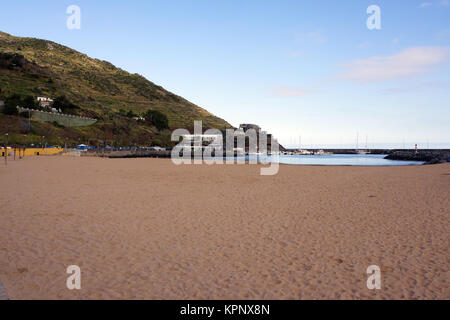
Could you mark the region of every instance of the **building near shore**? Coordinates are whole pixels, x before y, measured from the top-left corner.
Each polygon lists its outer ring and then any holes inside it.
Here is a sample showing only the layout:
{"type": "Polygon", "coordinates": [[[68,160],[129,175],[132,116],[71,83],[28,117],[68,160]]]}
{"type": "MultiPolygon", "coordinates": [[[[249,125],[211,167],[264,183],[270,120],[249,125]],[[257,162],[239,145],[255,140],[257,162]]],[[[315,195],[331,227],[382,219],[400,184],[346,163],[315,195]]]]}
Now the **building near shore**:
{"type": "Polygon", "coordinates": [[[239,128],[243,130],[245,132],[246,132],[251,129],[255,130],[257,133],[261,132],[261,127],[257,125],[253,124],[241,124],[239,128]]]}
{"type": "MultiPolygon", "coordinates": [[[[32,147],[30,148],[24,148],[23,152],[23,156],[47,156],[54,155],[63,154],[64,150],[63,148],[57,147],[52,147],[42,148],[36,147],[32,147]]],[[[12,147],[8,147],[8,156],[13,156],[16,150],[16,154],[18,157],[19,151],[17,148],[12,147]]],[[[5,154],[5,150],[4,147],[0,147],[0,154],[3,158],[5,154]]]]}
{"type": "MultiPolygon", "coordinates": [[[[254,135],[256,140],[256,150],[252,150],[251,152],[272,152],[272,134],[267,134],[267,146],[266,150],[260,150],[260,136],[263,132],[260,126],[253,124],[241,124],[238,130],[234,131],[234,140],[233,144],[234,148],[234,152],[243,153],[250,153],[250,136],[254,135]],[[244,139],[245,146],[243,147],[238,143],[244,139]]],[[[225,151],[226,145],[226,132],[223,130],[221,134],[193,134],[183,135],[183,142],[189,144],[194,151],[200,148],[204,149],[208,146],[216,149],[225,151]],[[195,143],[201,141],[201,146],[195,143]],[[222,140],[222,144],[220,144],[219,140],[222,140]]],[[[277,143],[280,151],[286,150],[280,145],[275,138],[275,143],[277,143]]]]}
{"type": "Polygon", "coordinates": [[[88,146],[83,144],[81,144],[77,146],[77,150],[82,151],[86,151],[88,150],[88,146]]]}
{"type": "Polygon", "coordinates": [[[37,100],[39,102],[49,102],[49,103],[53,102],[53,99],[45,97],[38,97],[37,100]]]}
{"type": "Polygon", "coordinates": [[[37,100],[39,104],[40,107],[46,108],[50,109],[51,107],[52,102],[53,104],[53,99],[45,97],[38,97],[37,100]]]}
{"type": "Polygon", "coordinates": [[[157,151],[159,152],[166,151],[166,148],[164,148],[157,146],[151,146],[153,147],[149,147],[148,150],[149,151],[157,151]]]}
{"type": "MultiPolygon", "coordinates": [[[[257,144],[257,148],[256,152],[259,153],[259,152],[263,152],[265,150],[260,150],[260,134],[264,131],[262,131],[261,127],[255,124],[241,124],[239,128],[240,132],[240,134],[238,130],[238,135],[243,134],[247,137],[249,136],[248,131],[253,129],[255,133],[256,131],[257,144]]],[[[267,135],[267,147],[266,151],[269,153],[273,152],[272,151],[272,134],[266,133],[267,135]]],[[[274,142],[279,145],[278,146],[278,150],[280,151],[284,151],[286,149],[278,143],[277,139],[274,139],[274,142]]],[[[246,143],[245,148],[245,152],[248,153],[249,151],[249,147],[246,143]]]]}

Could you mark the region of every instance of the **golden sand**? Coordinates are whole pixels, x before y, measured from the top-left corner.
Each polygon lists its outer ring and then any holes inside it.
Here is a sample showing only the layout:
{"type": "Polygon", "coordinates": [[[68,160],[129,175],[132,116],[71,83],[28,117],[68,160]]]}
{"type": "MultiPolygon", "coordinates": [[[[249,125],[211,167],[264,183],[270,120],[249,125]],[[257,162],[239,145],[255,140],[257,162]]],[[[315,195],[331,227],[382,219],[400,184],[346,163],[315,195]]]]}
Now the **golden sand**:
{"type": "Polygon", "coordinates": [[[259,176],[259,165],[208,166],[175,166],[168,159],[117,159],[49,157],[10,161],[7,167],[0,162],[0,279],[11,299],[324,299],[449,299],[449,268],[450,164],[410,167],[341,167],[281,166],[277,176],[259,176]],[[68,290],[66,286],[66,269],[70,264],[82,267],[81,290],[68,290]],[[367,277],[366,270],[369,265],[380,265],[382,276],[382,290],[369,290],[366,285],[367,277]]]}

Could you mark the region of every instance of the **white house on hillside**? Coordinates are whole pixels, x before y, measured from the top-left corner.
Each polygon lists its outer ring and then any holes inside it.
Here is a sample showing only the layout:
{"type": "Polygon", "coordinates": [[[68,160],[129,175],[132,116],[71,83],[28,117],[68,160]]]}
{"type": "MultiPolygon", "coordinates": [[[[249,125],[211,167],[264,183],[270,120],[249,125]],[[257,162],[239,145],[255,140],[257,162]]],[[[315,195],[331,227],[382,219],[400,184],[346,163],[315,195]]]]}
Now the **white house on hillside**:
{"type": "Polygon", "coordinates": [[[37,99],[39,103],[40,108],[41,107],[48,108],[50,109],[50,104],[54,101],[50,98],[42,97],[38,97],[37,99]]]}

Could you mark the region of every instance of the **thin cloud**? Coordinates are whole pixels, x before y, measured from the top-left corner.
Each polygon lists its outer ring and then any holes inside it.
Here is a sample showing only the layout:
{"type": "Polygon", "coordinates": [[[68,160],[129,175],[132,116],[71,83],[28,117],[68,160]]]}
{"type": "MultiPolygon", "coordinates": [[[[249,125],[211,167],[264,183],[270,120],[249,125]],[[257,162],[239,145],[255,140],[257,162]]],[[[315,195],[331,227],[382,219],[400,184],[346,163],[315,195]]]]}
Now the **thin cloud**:
{"type": "Polygon", "coordinates": [[[450,0],[441,0],[441,1],[433,3],[431,2],[424,2],[419,5],[419,8],[439,7],[449,7],[450,5],[450,0]]]}
{"type": "Polygon", "coordinates": [[[435,36],[436,39],[439,40],[446,40],[450,39],[450,28],[446,29],[445,29],[438,32],[435,36]]]}
{"type": "Polygon", "coordinates": [[[325,36],[319,31],[312,31],[314,32],[298,33],[296,36],[296,40],[299,42],[304,43],[323,44],[327,42],[327,40],[325,36]]]}
{"type": "Polygon", "coordinates": [[[364,42],[358,45],[358,48],[363,49],[367,48],[371,46],[371,43],[366,41],[367,42],[364,42]]]}
{"type": "Polygon", "coordinates": [[[290,87],[279,87],[271,89],[271,92],[274,96],[279,97],[296,97],[303,96],[309,93],[309,91],[308,90],[304,90],[300,88],[290,87]]]}
{"type": "Polygon", "coordinates": [[[425,2],[421,3],[419,7],[422,8],[426,8],[432,6],[432,3],[428,2],[425,2]]]}
{"type": "Polygon", "coordinates": [[[295,58],[300,57],[305,55],[305,52],[301,50],[291,50],[288,54],[290,57],[295,58]]]}
{"type": "Polygon", "coordinates": [[[445,62],[450,58],[450,46],[445,47],[415,47],[409,48],[397,54],[389,56],[376,56],[365,59],[358,59],[344,65],[345,70],[338,78],[362,83],[390,80],[407,77],[413,75],[423,73],[432,70],[432,67],[445,62]]]}
{"type": "Polygon", "coordinates": [[[420,84],[412,86],[396,87],[389,88],[382,90],[382,93],[387,94],[396,94],[414,92],[426,90],[446,89],[446,90],[450,87],[449,83],[439,82],[425,82],[420,84]]]}

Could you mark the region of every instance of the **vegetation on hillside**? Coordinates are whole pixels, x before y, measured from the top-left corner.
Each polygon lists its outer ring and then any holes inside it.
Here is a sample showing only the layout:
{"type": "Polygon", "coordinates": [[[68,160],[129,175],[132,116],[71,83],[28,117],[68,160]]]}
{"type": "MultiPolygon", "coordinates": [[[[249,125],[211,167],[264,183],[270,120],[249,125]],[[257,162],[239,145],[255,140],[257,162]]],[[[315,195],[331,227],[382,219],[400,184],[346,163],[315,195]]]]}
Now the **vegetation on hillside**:
{"type": "Polygon", "coordinates": [[[167,116],[161,112],[157,110],[150,110],[146,111],[143,117],[144,117],[146,121],[147,121],[156,127],[159,131],[169,128],[167,116]]]}
{"type": "Polygon", "coordinates": [[[39,96],[54,98],[54,108],[60,109],[66,113],[99,119],[94,126],[82,128],[61,128],[49,123],[32,120],[31,126],[21,123],[25,120],[15,115],[7,114],[0,117],[0,134],[10,132],[10,139],[23,140],[25,134],[27,141],[40,140],[44,135],[48,140],[52,139],[56,144],[61,142],[100,144],[106,141],[120,145],[148,145],[158,141],[165,146],[170,145],[170,129],[192,127],[194,120],[202,120],[204,127],[223,129],[232,127],[225,121],[216,117],[203,109],[149,81],[140,75],[129,73],[114,66],[108,62],[91,58],[67,47],[48,41],[30,38],[19,38],[0,32],[0,100],[5,100],[5,108],[14,113],[10,106],[16,103],[22,107],[38,106],[30,102],[39,96]],[[139,121],[134,118],[148,114],[149,121],[139,121]],[[11,97],[16,100],[8,102],[11,97]]]}

